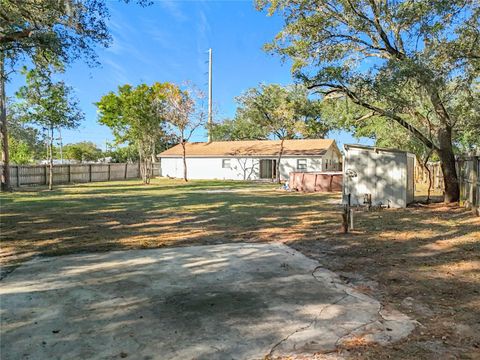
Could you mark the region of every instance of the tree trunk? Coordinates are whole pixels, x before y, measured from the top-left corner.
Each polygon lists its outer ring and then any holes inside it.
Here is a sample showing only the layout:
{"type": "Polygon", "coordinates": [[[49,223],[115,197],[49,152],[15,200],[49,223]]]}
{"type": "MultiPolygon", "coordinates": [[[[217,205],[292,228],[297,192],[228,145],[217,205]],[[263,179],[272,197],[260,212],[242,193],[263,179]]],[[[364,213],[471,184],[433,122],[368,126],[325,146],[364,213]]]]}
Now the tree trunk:
{"type": "Polygon", "coordinates": [[[143,156],[142,157],[143,153],[140,147],[138,151],[139,155],[139,163],[140,175],[142,179],[142,182],[145,186],[146,182],[146,177],[145,164],[145,160],[143,156]]]}
{"type": "Polygon", "coordinates": [[[53,143],[54,133],[53,126],[51,126],[50,131],[49,153],[49,190],[52,190],[53,188],[53,143]]]}
{"type": "Polygon", "coordinates": [[[459,202],[460,196],[460,192],[458,178],[455,163],[455,159],[452,142],[452,133],[451,128],[447,126],[438,132],[438,136],[439,146],[437,152],[440,159],[444,182],[445,192],[444,202],[449,203],[459,202]]]}
{"type": "Polygon", "coordinates": [[[183,157],[184,173],[184,181],[187,182],[188,180],[187,175],[187,171],[186,154],[186,145],[185,141],[182,140],[183,157]]]}
{"type": "Polygon", "coordinates": [[[280,149],[277,161],[276,167],[276,171],[277,183],[281,184],[280,171],[280,162],[283,154],[284,146],[284,138],[282,138],[281,141],[280,145],[280,149]]]}
{"type": "Polygon", "coordinates": [[[8,141],[7,118],[6,113],[6,101],[5,84],[6,78],[4,66],[4,54],[0,52],[0,138],[2,150],[1,158],[2,162],[1,183],[1,191],[9,191],[11,187],[10,183],[9,154],[8,141]]]}

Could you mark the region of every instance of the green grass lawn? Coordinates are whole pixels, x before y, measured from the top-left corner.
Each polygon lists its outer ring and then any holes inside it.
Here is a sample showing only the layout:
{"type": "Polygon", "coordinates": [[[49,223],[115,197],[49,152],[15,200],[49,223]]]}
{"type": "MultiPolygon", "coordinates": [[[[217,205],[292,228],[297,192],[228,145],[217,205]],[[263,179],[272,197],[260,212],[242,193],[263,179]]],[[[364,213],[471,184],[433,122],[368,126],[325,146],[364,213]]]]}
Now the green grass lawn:
{"type": "Polygon", "coordinates": [[[167,245],[210,244],[235,241],[288,240],[308,236],[323,224],[333,221],[332,217],[340,218],[333,206],[328,205],[328,200],[336,200],[340,196],[328,194],[313,194],[305,195],[281,191],[278,184],[225,181],[190,181],[186,183],[179,180],[155,179],[150,186],[139,185],[138,180],[123,182],[95,183],[73,186],[58,187],[53,191],[30,189],[23,189],[12,194],[2,194],[2,261],[13,262],[35,255],[54,255],[86,251],[95,251],[158,247],[167,245]]]}
{"type": "Polygon", "coordinates": [[[480,345],[480,219],[458,207],[447,207],[440,204],[422,207],[355,213],[355,232],[348,234],[339,233],[341,219],[340,194],[317,193],[307,194],[284,192],[277,184],[224,181],[190,181],[155,179],[150,186],[140,185],[138,180],[57,187],[54,191],[32,188],[1,195],[1,261],[4,274],[32,256],[55,255],[83,252],[240,242],[281,241],[319,261],[324,266],[341,274],[345,280],[360,290],[375,296],[388,306],[393,306],[420,321],[421,325],[403,343],[384,348],[363,346],[361,339],[355,344],[365,358],[382,359],[386,353],[394,358],[426,359],[436,355],[429,348],[436,349],[447,358],[448,353],[474,359],[480,345]]]}

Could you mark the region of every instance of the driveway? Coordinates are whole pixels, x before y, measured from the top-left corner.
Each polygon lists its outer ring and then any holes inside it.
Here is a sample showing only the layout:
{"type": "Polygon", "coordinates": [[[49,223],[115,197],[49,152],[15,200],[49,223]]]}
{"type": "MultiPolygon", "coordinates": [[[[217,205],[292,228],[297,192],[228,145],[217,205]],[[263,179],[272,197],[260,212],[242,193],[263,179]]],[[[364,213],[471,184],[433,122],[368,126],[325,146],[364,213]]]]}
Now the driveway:
{"type": "Polygon", "coordinates": [[[335,274],[319,267],[317,262],[282,244],[229,244],[222,245],[122,251],[40,258],[25,263],[0,282],[1,310],[1,359],[112,359],[121,358],[144,359],[261,359],[268,355],[274,356],[333,351],[356,341],[386,343],[396,341],[410,333],[416,324],[403,314],[383,308],[378,301],[343,284],[335,274]]]}

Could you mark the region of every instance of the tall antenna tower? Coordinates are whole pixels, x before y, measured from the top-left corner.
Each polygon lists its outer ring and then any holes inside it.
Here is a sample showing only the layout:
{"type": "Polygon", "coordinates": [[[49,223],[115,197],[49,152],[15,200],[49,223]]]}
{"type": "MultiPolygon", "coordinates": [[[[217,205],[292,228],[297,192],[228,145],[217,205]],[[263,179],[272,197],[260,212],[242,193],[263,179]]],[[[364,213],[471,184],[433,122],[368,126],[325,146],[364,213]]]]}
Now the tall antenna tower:
{"type": "Polygon", "coordinates": [[[208,142],[211,142],[212,140],[211,134],[212,130],[213,123],[212,116],[212,50],[210,47],[209,52],[209,74],[208,95],[208,142]]]}

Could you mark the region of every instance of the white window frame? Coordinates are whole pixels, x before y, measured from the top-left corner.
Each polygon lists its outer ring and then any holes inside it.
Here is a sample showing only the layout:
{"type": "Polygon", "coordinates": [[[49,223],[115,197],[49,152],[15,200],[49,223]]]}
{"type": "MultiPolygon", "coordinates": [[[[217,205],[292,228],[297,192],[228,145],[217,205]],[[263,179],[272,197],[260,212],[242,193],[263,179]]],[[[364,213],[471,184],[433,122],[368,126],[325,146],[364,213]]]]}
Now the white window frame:
{"type": "Polygon", "coordinates": [[[231,159],[222,159],[222,168],[227,169],[231,169],[231,159]]]}
{"type": "Polygon", "coordinates": [[[300,171],[307,171],[308,166],[307,163],[307,159],[297,159],[297,170],[300,171]],[[302,163],[302,164],[300,163],[301,161],[302,163]]]}

